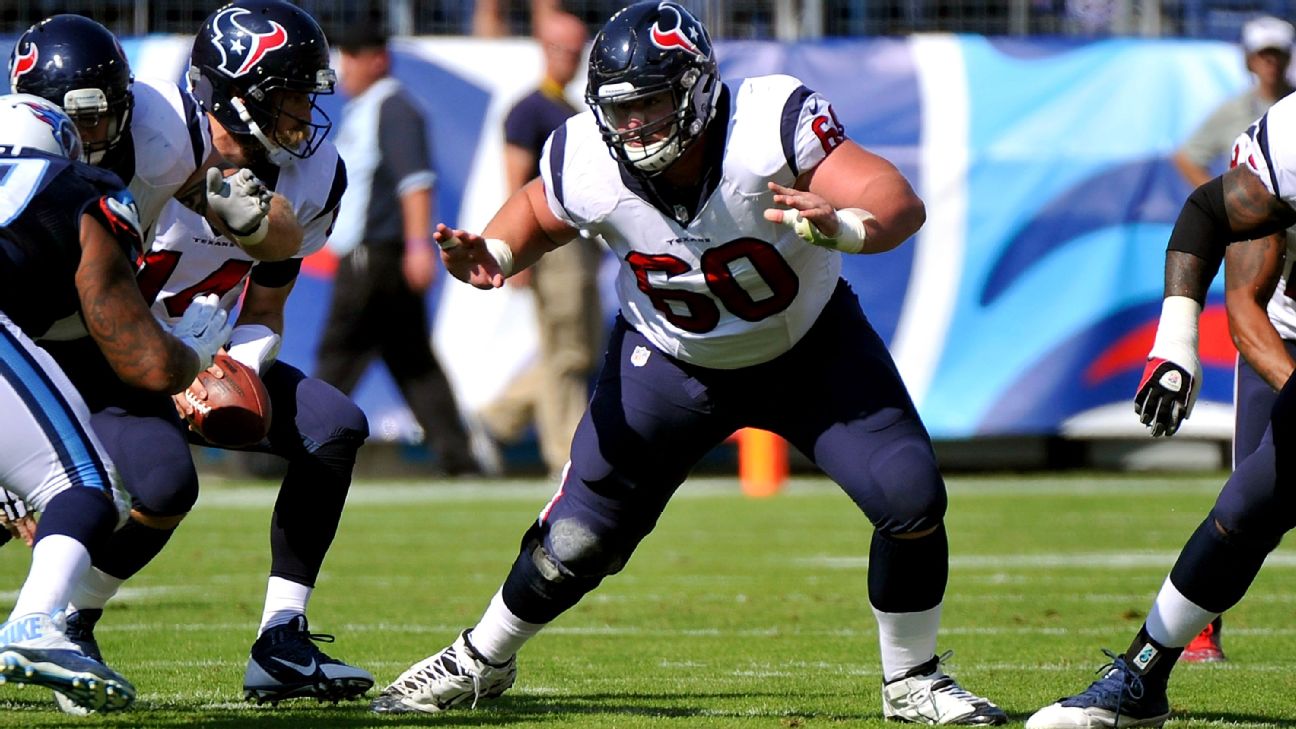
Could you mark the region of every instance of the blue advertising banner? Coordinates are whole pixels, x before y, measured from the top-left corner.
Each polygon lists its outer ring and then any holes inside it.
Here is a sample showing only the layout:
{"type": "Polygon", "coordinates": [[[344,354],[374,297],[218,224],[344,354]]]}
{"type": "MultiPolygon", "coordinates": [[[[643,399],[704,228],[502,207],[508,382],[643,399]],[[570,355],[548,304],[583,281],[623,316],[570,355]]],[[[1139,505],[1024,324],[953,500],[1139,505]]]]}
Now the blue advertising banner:
{"type": "MultiPolygon", "coordinates": [[[[850,138],[895,162],[926,201],[929,220],[917,237],[887,255],[847,257],[844,271],[873,323],[888,343],[934,438],[1019,434],[1134,435],[1142,433],[1130,404],[1159,313],[1165,243],[1188,188],[1170,162],[1170,155],[1213,108],[1248,84],[1240,53],[1229,44],[1206,41],[1114,40],[1087,42],[933,35],[810,43],[728,42],[717,45],[722,77],[729,80],[770,73],[792,74],[830,99],[850,138]]],[[[469,228],[482,228],[504,198],[501,125],[508,108],[538,82],[539,50],[531,41],[435,38],[397,40],[395,72],[427,110],[438,175],[437,220],[469,228]]],[[[455,282],[440,282],[429,298],[435,347],[466,412],[484,405],[535,356],[530,304],[525,291],[478,292],[455,282]]],[[[1230,431],[1233,357],[1222,310],[1222,286],[1218,281],[1203,321],[1204,390],[1184,433],[1221,437],[1230,431]]],[[[290,299],[282,359],[312,370],[335,261],[327,250],[310,258],[290,299]]],[[[380,363],[367,374],[356,394],[380,438],[410,438],[418,431],[380,363]]],[[[130,39],[123,44],[138,75],[180,76],[190,42],[185,38],[130,39]]],[[[345,98],[331,97],[322,104],[333,119],[341,118],[345,98]]],[[[577,79],[569,94],[579,104],[584,79],[577,79]]],[[[616,304],[607,287],[604,305],[609,314],[616,304]]]]}

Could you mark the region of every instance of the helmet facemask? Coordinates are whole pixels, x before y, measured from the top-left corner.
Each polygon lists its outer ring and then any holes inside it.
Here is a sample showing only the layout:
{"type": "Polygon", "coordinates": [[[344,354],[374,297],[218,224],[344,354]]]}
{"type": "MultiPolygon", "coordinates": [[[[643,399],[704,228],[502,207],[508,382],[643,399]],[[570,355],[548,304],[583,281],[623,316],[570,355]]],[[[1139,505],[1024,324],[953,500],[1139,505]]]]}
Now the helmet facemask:
{"type": "MultiPolygon", "coordinates": [[[[233,132],[238,136],[250,136],[272,164],[282,166],[312,156],[324,141],[332,128],[332,121],[317,102],[318,95],[334,93],[336,74],[330,67],[316,71],[314,82],[309,84],[277,77],[267,78],[242,89],[230,84],[226,113],[237,117],[247,132],[233,132]],[[304,94],[305,102],[298,104],[288,103],[294,94],[304,94]],[[294,122],[289,129],[279,129],[284,119],[294,122]],[[301,110],[296,114],[289,106],[301,110]]],[[[190,81],[194,88],[206,82],[199,68],[190,67],[190,81]]]]}
{"type": "Polygon", "coordinates": [[[124,97],[111,102],[102,89],[90,87],[69,90],[65,93],[61,105],[65,112],[76,124],[79,130],[94,129],[106,118],[107,128],[105,137],[100,140],[88,140],[83,134],[82,161],[97,165],[101,162],[107,153],[120,142],[125,131],[129,128],[130,118],[133,108],[133,95],[128,91],[124,97]]]}
{"type": "Polygon", "coordinates": [[[696,69],[687,69],[675,84],[638,89],[627,83],[604,84],[590,101],[606,142],[620,161],[650,175],[663,171],[677,160],[692,141],[701,135],[706,124],[694,112],[694,95],[698,93],[697,82],[700,75],[696,69]]]}

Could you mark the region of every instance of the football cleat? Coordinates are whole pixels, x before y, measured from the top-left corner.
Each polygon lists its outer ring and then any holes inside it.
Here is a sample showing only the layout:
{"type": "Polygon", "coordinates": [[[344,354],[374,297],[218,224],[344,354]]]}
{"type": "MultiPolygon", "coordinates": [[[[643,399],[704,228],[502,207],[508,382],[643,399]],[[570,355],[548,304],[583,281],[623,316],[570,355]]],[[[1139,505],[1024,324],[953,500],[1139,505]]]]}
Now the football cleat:
{"type": "Polygon", "coordinates": [[[472,646],[468,639],[469,631],[465,630],[452,645],[412,666],[381,692],[371,704],[371,710],[377,713],[405,713],[416,712],[433,713],[469,702],[474,709],[479,699],[490,699],[498,697],[514,684],[517,673],[515,656],[500,666],[485,661],[472,646]]]}
{"type": "MultiPolygon", "coordinates": [[[[83,609],[69,614],[66,619],[65,636],[80,649],[84,655],[106,665],[93,633],[94,627],[103,614],[103,609],[83,609]]],[[[54,696],[58,708],[64,713],[80,716],[87,716],[93,711],[79,705],[69,696],[56,690],[54,696]]]]}
{"type": "Polygon", "coordinates": [[[0,683],[8,682],[46,687],[62,693],[76,706],[88,711],[112,711],[127,708],[135,700],[135,688],[128,680],[103,664],[84,655],[78,646],[65,636],[62,613],[52,617],[38,612],[11,620],[0,628],[0,683]]]}
{"type": "Polygon", "coordinates": [[[244,684],[244,699],[259,703],[279,701],[294,698],[313,698],[335,702],[359,697],[374,685],[371,673],[328,656],[317,648],[312,641],[334,642],[334,635],[309,633],[305,615],[296,615],[287,623],[268,628],[253,644],[245,673],[244,684]]]}
{"type": "Polygon", "coordinates": [[[1104,650],[1111,661],[1098,670],[1103,675],[1080,694],[1062,699],[1037,711],[1026,721],[1026,729],[1097,729],[1101,727],[1116,729],[1145,726],[1161,727],[1170,715],[1169,704],[1163,687],[1149,687],[1123,657],[1104,650]]]}
{"type": "Polygon", "coordinates": [[[940,665],[953,653],[948,651],[909,671],[904,677],[884,684],[882,689],[883,709],[885,719],[932,725],[999,725],[1007,722],[1006,713],[989,700],[971,693],[959,686],[954,679],[941,670],[940,665]]]}
{"type": "Polygon", "coordinates": [[[1222,621],[1221,617],[1217,617],[1210,624],[1188,643],[1179,659],[1189,663],[1205,663],[1226,662],[1227,658],[1224,653],[1221,641],[1222,621]]]}

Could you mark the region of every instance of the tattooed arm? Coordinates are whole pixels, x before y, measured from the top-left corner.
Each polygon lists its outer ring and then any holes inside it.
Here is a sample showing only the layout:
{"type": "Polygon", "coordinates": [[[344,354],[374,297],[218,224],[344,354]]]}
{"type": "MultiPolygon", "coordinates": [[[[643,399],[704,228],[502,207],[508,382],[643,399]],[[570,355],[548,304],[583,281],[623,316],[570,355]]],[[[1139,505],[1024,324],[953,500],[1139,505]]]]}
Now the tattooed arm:
{"type": "Polygon", "coordinates": [[[1286,250],[1286,233],[1281,233],[1250,241],[1230,245],[1226,254],[1225,269],[1227,312],[1232,339],[1242,357],[1276,390],[1281,389],[1296,367],[1268,316],[1267,305],[1282,272],[1286,250]]]}
{"type": "Polygon", "coordinates": [[[117,241],[100,222],[89,214],[81,217],[81,258],[75,278],[86,326],[117,375],[126,384],[151,391],[174,393],[185,389],[198,373],[200,362],[195,351],[165,331],[152,315],[138,288],[132,270],[117,241]]]}

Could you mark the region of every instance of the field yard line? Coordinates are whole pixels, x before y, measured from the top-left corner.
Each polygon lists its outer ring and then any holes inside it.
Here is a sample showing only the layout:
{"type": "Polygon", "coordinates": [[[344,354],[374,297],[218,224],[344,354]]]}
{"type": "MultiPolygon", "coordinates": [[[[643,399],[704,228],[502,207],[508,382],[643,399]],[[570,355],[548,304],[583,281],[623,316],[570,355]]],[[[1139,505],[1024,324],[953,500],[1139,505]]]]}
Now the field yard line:
{"type": "MultiPolygon", "coordinates": [[[[1124,552],[1078,552],[1056,553],[1045,552],[1000,554],[973,554],[951,555],[949,559],[951,569],[992,569],[996,570],[1073,568],[1082,569],[1120,569],[1171,568],[1178,556],[1178,551],[1124,552]]],[[[838,569],[867,569],[869,559],[865,556],[821,556],[794,559],[793,563],[838,569]]],[[[1270,553],[1264,564],[1268,569],[1296,567],[1296,551],[1270,553]]]]}
{"type": "MultiPolygon", "coordinates": [[[[737,637],[751,638],[792,637],[870,638],[877,635],[873,626],[807,629],[781,625],[734,629],[704,628],[652,628],[629,625],[623,626],[576,626],[554,625],[544,629],[543,634],[582,637],[622,636],[635,637],[712,638],[727,639],[737,637]]],[[[1112,627],[1014,626],[943,626],[940,632],[944,635],[1057,635],[1108,636],[1121,627],[1113,623],[1112,627]]],[[[250,623],[224,623],[156,624],[144,623],[106,624],[96,627],[96,634],[108,634],[122,632],[162,632],[173,631],[182,633],[248,631],[250,623]]],[[[343,635],[349,632],[386,632],[423,635],[442,635],[451,639],[462,629],[462,625],[437,624],[415,625],[384,623],[341,623],[329,627],[343,635]]],[[[1296,635],[1296,627],[1241,627],[1230,624],[1228,634],[1262,637],[1280,637],[1296,635]]]]}
{"type": "MultiPolygon", "coordinates": [[[[1174,493],[1187,495],[1218,492],[1225,479],[1219,475],[1176,477],[1114,477],[1099,475],[1092,478],[1070,477],[1025,478],[1014,476],[995,481],[982,477],[971,479],[955,477],[948,479],[949,491],[959,499],[1013,495],[1039,496],[1058,495],[1119,495],[1135,501],[1139,495],[1174,493]]],[[[537,509],[556,489],[556,483],[543,479],[505,479],[466,484],[437,481],[422,482],[375,480],[357,480],[347,496],[350,504],[391,505],[456,502],[537,501],[537,509]]],[[[262,508],[272,506],[279,491],[273,486],[226,485],[213,478],[216,483],[201,490],[198,508],[262,508]]],[[[736,477],[701,477],[688,480],[674,498],[679,499],[736,497],[740,494],[736,477]]],[[[790,480],[780,499],[837,492],[838,488],[823,477],[799,476],[790,480]]]]}

